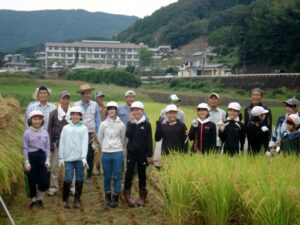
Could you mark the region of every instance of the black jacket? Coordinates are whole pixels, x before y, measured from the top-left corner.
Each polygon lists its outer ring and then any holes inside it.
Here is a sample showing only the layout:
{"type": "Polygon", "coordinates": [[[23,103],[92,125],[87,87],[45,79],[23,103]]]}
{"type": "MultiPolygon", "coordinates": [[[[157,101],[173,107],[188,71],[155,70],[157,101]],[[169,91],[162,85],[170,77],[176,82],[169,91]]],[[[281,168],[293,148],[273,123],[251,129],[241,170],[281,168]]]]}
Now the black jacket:
{"type": "Polygon", "coordinates": [[[143,154],[147,157],[152,157],[153,152],[153,148],[152,133],[151,124],[147,121],[145,121],[138,124],[133,124],[129,122],[127,123],[126,136],[128,138],[127,149],[128,154],[137,152],[143,154]]]}
{"type": "Polygon", "coordinates": [[[219,136],[221,140],[224,144],[224,153],[232,155],[240,153],[239,152],[239,150],[243,150],[244,145],[246,136],[245,127],[243,123],[239,121],[240,122],[237,122],[233,120],[228,120],[230,121],[225,121],[225,129],[223,132],[219,131],[219,136]]]}
{"type": "Polygon", "coordinates": [[[157,126],[155,134],[155,141],[159,141],[163,138],[162,145],[162,151],[164,154],[168,154],[173,150],[180,152],[187,152],[187,143],[185,143],[185,142],[187,138],[187,130],[186,125],[178,120],[177,119],[177,123],[173,125],[171,125],[167,122],[166,124],[161,124],[158,120],[157,122],[157,126]]]}
{"type": "Polygon", "coordinates": [[[264,126],[268,126],[264,123],[259,122],[255,122],[257,123],[251,122],[249,126],[246,127],[246,131],[248,142],[249,147],[249,151],[254,154],[258,153],[260,151],[263,146],[265,152],[266,151],[268,150],[269,137],[270,135],[270,130],[264,132],[260,129],[264,126]]]}
{"type": "Polygon", "coordinates": [[[210,149],[211,150],[214,150],[216,146],[216,126],[213,122],[209,121],[203,124],[202,124],[198,122],[198,127],[195,127],[191,126],[189,133],[189,139],[193,141],[192,151],[196,152],[198,150],[202,153],[208,153],[210,149]]]}
{"type": "MultiPolygon", "coordinates": [[[[255,122],[253,120],[252,114],[251,116],[251,111],[254,106],[255,105],[251,104],[249,106],[245,108],[244,115],[245,126],[247,127],[251,125],[251,122],[255,122]]],[[[270,109],[265,106],[261,103],[256,106],[261,106],[265,109],[269,111],[266,115],[266,120],[265,118],[266,124],[266,125],[269,129],[269,131],[273,131],[272,130],[272,114],[270,109]]],[[[271,136],[271,132],[269,134],[269,139],[271,136]]]]}

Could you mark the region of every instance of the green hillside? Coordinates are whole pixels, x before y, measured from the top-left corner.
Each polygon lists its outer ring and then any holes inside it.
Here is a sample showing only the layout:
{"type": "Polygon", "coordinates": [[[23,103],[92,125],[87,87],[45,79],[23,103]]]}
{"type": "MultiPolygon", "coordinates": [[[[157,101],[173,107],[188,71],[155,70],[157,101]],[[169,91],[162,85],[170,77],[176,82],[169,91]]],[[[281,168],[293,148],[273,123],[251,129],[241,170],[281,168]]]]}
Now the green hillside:
{"type": "Polygon", "coordinates": [[[32,46],[43,43],[47,41],[60,41],[77,39],[91,37],[111,38],[134,23],[139,18],[132,16],[117,15],[99,12],[94,13],[82,10],[54,10],[32,11],[22,11],[0,10],[0,26],[1,30],[0,35],[0,51],[7,52],[12,51],[24,47],[32,46]]]}
{"type": "Polygon", "coordinates": [[[143,42],[151,46],[156,46],[160,44],[171,44],[174,49],[182,46],[197,38],[202,37],[208,38],[210,45],[215,46],[220,56],[218,61],[222,61],[234,66],[246,64],[281,65],[293,71],[300,71],[300,0],[179,0],[179,1],[157,11],[150,16],[135,22],[135,24],[119,34],[118,39],[122,41],[143,42]]]}

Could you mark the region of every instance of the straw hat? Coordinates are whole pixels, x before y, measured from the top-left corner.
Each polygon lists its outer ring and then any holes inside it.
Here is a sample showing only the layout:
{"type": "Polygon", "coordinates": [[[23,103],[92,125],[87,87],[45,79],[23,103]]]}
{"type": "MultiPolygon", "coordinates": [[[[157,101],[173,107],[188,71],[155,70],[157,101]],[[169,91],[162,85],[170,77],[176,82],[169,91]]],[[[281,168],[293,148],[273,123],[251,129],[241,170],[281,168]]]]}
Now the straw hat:
{"type": "Polygon", "coordinates": [[[82,93],[82,92],[94,90],[95,88],[92,87],[88,84],[82,84],[84,85],[80,85],[80,90],[77,91],[77,93],[82,93]]]}

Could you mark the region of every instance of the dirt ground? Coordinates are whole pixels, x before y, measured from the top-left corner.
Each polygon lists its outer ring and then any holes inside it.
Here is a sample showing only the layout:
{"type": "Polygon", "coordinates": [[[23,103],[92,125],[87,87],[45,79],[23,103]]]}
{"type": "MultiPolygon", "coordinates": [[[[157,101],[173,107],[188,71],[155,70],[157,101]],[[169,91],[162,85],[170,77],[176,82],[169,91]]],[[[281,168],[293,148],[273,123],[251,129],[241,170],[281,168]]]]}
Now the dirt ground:
{"type": "MultiPolygon", "coordinates": [[[[20,184],[17,190],[17,194],[12,198],[8,200],[8,207],[16,225],[85,225],[92,224],[115,225],[131,224],[135,225],[150,224],[166,224],[165,210],[159,198],[160,198],[159,192],[155,189],[155,184],[149,180],[148,185],[148,198],[146,206],[142,208],[140,207],[130,208],[125,205],[123,196],[121,197],[119,207],[114,209],[105,207],[104,203],[103,176],[93,176],[93,184],[84,184],[83,189],[83,193],[81,199],[81,209],[65,209],[63,206],[61,189],[57,195],[51,197],[47,196],[45,197],[44,202],[45,208],[43,209],[38,208],[30,209],[28,207],[30,201],[26,196],[23,184],[20,184]]],[[[5,216],[3,209],[1,207],[0,212],[0,224],[3,225],[9,224],[8,220],[5,216]]],[[[138,194],[137,179],[135,179],[132,194],[134,199],[138,199],[138,194]]],[[[62,185],[62,180],[60,180],[60,185],[62,185]]],[[[71,197],[72,203],[73,201],[73,197],[71,197]]]]}

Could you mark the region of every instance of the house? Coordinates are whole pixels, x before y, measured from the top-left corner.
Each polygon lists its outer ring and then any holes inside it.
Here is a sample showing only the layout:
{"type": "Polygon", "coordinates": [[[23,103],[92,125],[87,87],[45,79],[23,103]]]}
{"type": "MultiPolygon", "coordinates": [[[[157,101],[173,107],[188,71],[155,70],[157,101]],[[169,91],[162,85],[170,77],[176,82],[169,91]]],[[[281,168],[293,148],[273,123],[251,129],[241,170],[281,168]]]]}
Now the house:
{"type": "Polygon", "coordinates": [[[214,76],[223,76],[231,74],[231,68],[227,65],[222,63],[218,64],[205,64],[203,65],[199,63],[193,64],[192,60],[191,62],[187,62],[181,66],[178,72],[178,77],[184,77],[199,76],[203,75],[214,76]]]}
{"type": "Polygon", "coordinates": [[[28,63],[24,62],[8,62],[4,64],[4,67],[7,68],[8,71],[19,71],[29,68],[30,65],[28,63]]]}

